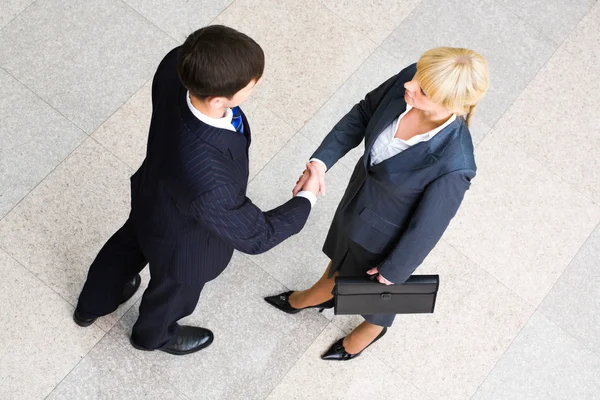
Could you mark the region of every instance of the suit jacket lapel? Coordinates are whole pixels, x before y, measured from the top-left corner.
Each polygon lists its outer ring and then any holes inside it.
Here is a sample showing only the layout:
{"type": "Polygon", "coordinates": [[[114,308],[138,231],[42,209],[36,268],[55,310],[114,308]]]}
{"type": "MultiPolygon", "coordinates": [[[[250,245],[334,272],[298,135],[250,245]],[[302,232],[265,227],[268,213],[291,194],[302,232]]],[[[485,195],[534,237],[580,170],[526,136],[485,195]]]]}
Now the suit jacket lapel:
{"type": "Polygon", "coordinates": [[[447,126],[428,141],[418,143],[412,146],[398,154],[375,165],[369,168],[374,172],[380,172],[389,175],[402,172],[412,171],[429,167],[437,163],[448,145],[459,135],[461,121],[457,118],[454,122],[447,126]]]}
{"type": "Polygon", "coordinates": [[[370,155],[373,144],[382,131],[398,117],[402,113],[406,110],[406,103],[403,96],[393,96],[386,104],[382,104],[374,114],[371,121],[373,121],[372,126],[367,126],[367,131],[366,136],[367,140],[366,151],[366,155],[364,158],[365,166],[370,166],[370,155]]]}

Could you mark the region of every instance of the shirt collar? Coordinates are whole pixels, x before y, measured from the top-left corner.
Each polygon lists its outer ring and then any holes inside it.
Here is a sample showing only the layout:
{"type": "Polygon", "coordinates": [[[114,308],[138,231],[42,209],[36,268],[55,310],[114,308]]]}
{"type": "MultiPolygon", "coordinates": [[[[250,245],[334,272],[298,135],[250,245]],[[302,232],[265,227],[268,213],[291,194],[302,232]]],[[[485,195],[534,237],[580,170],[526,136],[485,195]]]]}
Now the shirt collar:
{"type": "Polygon", "coordinates": [[[190,96],[190,92],[187,90],[186,97],[187,105],[194,116],[201,121],[209,125],[217,128],[226,129],[232,131],[236,131],[231,122],[232,122],[233,114],[231,109],[229,108],[226,109],[225,116],[221,118],[213,118],[206,115],[201,112],[194,107],[191,102],[190,96]]]}

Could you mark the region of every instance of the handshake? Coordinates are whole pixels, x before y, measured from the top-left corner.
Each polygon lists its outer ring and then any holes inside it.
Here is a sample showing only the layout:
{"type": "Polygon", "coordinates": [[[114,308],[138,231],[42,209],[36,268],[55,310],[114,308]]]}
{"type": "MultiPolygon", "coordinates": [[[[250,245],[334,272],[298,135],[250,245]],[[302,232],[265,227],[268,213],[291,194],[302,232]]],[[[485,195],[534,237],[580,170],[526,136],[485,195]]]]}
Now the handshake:
{"type": "Polygon", "coordinates": [[[307,163],[306,168],[303,173],[299,178],[295,186],[292,191],[294,197],[301,191],[311,191],[316,197],[320,191],[324,195],[326,194],[325,177],[326,168],[325,165],[319,162],[312,161],[312,162],[307,163]]]}

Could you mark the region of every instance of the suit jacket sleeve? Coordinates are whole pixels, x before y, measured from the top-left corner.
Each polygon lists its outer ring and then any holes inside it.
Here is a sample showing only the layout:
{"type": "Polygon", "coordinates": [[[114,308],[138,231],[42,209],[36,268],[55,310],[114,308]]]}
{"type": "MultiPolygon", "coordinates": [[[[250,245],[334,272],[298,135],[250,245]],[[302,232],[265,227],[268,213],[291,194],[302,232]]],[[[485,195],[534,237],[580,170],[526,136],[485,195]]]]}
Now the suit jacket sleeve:
{"type": "Polygon", "coordinates": [[[442,176],[428,185],[409,223],[408,227],[392,251],[379,267],[379,273],[385,278],[394,283],[404,283],[436,245],[452,219],[455,215],[470,185],[470,180],[476,175],[474,170],[458,170],[442,176]]]}
{"type": "Polygon", "coordinates": [[[192,214],[201,224],[240,251],[249,254],[259,254],[267,251],[298,232],[302,229],[310,213],[311,207],[309,199],[299,197],[295,197],[282,205],[268,212],[263,212],[232,185],[223,185],[209,191],[193,201],[191,205],[192,214]]]}
{"type": "Polygon", "coordinates": [[[315,158],[324,162],[328,170],[341,158],[352,149],[358,146],[365,136],[366,128],[375,111],[385,96],[395,84],[398,78],[405,70],[394,76],[366,95],[366,97],[353,107],[334,127],[322,142],[311,158],[315,158]]]}

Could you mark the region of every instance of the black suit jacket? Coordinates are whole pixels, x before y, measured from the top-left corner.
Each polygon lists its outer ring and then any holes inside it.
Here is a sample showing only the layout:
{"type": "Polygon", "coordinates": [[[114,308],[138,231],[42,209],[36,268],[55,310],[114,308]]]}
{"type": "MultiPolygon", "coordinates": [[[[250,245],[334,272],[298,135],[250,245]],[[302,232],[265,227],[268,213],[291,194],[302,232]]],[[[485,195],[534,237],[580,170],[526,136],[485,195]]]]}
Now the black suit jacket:
{"type": "Polygon", "coordinates": [[[324,246],[324,251],[333,261],[333,270],[346,268],[364,273],[368,267],[379,266],[380,274],[394,283],[403,283],[422,262],[439,240],[458,209],[476,171],[473,146],[470,133],[463,119],[459,117],[428,141],[419,143],[400,153],[374,166],[370,166],[370,153],[375,140],[384,129],[406,109],[404,83],[411,80],[417,71],[414,63],[372,91],[335,125],[312,157],[322,160],[329,168],[351,149],[359,145],[364,138],[366,152],[356,165],[348,187],[336,213],[324,246]],[[371,266],[343,265],[346,253],[352,245],[363,250],[371,266]]]}
{"type": "Polygon", "coordinates": [[[198,120],[189,110],[186,100],[186,89],[182,86],[176,71],[178,47],[166,55],[159,66],[152,84],[153,111],[145,161],[131,179],[132,195],[132,216],[143,251],[150,262],[176,265],[182,279],[186,279],[186,272],[191,268],[199,269],[202,280],[207,281],[218,275],[228,264],[234,249],[250,254],[265,252],[302,229],[310,212],[310,203],[306,198],[296,197],[271,211],[263,212],[246,197],[249,169],[248,156],[251,134],[247,119],[242,112],[245,134],[212,127],[198,120]]]}

